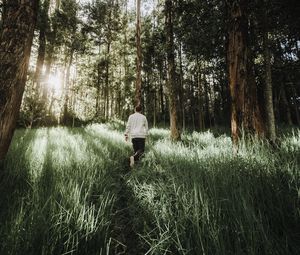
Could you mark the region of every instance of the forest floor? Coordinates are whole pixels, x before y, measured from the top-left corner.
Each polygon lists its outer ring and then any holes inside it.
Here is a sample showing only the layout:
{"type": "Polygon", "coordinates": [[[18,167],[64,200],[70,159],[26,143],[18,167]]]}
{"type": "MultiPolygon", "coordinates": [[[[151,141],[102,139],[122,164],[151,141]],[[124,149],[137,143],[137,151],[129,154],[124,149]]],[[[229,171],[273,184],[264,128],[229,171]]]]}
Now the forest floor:
{"type": "Polygon", "coordinates": [[[206,254],[210,255],[243,254],[300,254],[300,212],[299,208],[300,190],[300,129],[295,129],[281,134],[278,148],[272,148],[266,142],[252,138],[241,140],[239,152],[233,155],[231,140],[227,135],[215,135],[211,131],[187,133],[183,135],[181,142],[173,143],[169,138],[167,129],[151,129],[147,143],[145,156],[142,161],[131,170],[128,166],[128,157],[131,152],[131,144],[125,142],[122,127],[116,124],[95,124],[80,128],[55,127],[16,131],[9,153],[5,161],[0,163],[0,254],[27,254],[127,254],[131,255],[154,254],[206,254]]]}

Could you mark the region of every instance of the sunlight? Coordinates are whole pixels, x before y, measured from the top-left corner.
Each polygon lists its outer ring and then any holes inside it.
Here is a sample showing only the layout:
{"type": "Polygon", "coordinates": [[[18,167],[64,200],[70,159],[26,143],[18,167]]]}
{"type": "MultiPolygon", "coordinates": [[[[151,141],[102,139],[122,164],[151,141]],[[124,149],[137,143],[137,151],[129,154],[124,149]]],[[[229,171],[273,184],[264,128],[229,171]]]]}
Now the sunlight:
{"type": "Polygon", "coordinates": [[[56,91],[62,90],[62,84],[63,78],[62,80],[61,74],[57,73],[56,74],[52,74],[50,75],[48,80],[47,83],[49,87],[50,88],[56,91]]]}
{"type": "Polygon", "coordinates": [[[92,124],[87,126],[86,126],[85,130],[90,133],[95,135],[99,137],[104,137],[115,143],[124,144],[122,145],[127,144],[125,145],[130,146],[129,143],[127,143],[125,142],[123,134],[120,133],[120,132],[112,130],[109,130],[107,125],[103,124],[92,124]]]}
{"type": "Polygon", "coordinates": [[[48,142],[47,130],[43,128],[39,128],[36,132],[34,139],[28,147],[28,148],[26,152],[27,157],[31,160],[29,162],[31,175],[30,175],[33,182],[35,182],[39,180],[43,170],[46,158],[48,142]]]}
{"type": "Polygon", "coordinates": [[[92,161],[92,154],[89,152],[87,143],[83,139],[80,134],[74,134],[70,133],[68,129],[61,127],[56,128],[49,129],[49,136],[51,140],[50,144],[52,149],[52,158],[56,160],[52,164],[57,168],[61,168],[59,167],[67,166],[75,162],[79,164],[80,163],[88,162],[91,163],[92,161]]]}

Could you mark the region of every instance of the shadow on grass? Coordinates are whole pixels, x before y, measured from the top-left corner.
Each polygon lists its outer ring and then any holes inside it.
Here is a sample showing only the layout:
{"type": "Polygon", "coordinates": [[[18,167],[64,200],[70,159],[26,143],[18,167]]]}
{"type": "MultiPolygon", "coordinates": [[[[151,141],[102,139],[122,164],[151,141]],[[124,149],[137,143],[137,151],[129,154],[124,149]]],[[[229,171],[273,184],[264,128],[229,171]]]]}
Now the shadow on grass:
{"type": "MultiPolygon", "coordinates": [[[[166,249],[177,254],[197,254],[201,252],[207,254],[298,254],[300,250],[299,240],[300,234],[300,224],[298,206],[298,192],[299,180],[288,171],[280,168],[270,169],[264,165],[252,163],[245,159],[239,157],[230,159],[226,162],[213,162],[201,165],[190,164],[181,160],[173,160],[173,168],[166,164],[167,159],[159,159],[161,166],[159,171],[157,170],[158,164],[145,162],[142,172],[136,175],[135,185],[139,186],[143,184],[152,185],[157,195],[149,203],[148,208],[160,207],[156,211],[155,216],[162,226],[170,226],[170,236],[167,240],[173,240],[173,243],[166,244],[166,249]],[[166,212],[165,216],[160,215],[159,211],[166,212]]],[[[157,237],[163,230],[157,232],[157,237]]]]}
{"type": "Polygon", "coordinates": [[[29,229],[33,223],[31,220],[38,221],[33,215],[31,209],[33,205],[34,189],[34,183],[31,182],[30,158],[27,156],[30,154],[31,146],[37,135],[37,129],[25,130],[23,136],[16,135],[12,144],[8,155],[2,164],[0,192],[1,192],[0,202],[1,210],[1,243],[0,254],[19,254],[28,251],[30,245],[28,241],[32,239],[32,234],[29,229]]]}
{"type": "Polygon", "coordinates": [[[36,135],[36,129],[28,131],[24,131],[24,135],[15,134],[14,139],[14,143],[12,144],[6,159],[0,162],[0,209],[1,207],[0,216],[1,226],[5,226],[4,222],[12,213],[15,207],[20,205],[22,198],[30,189],[30,183],[28,182],[30,173],[29,161],[26,157],[26,151],[29,145],[32,140],[36,135]]]}
{"type": "Polygon", "coordinates": [[[110,187],[115,191],[116,200],[114,208],[115,214],[111,216],[113,217],[111,233],[112,241],[110,247],[110,254],[120,254],[137,255],[144,254],[147,252],[145,244],[139,234],[144,227],[145,218],[149,219],[153,216],[139,204],[131,187],[126,183],[132,171],[129,167],[128,157],[130,153],[129,148],[122,148],[126,144],[115,143],[110,139],[106,137],[101,133],[93,134],[85,130],[84,137],[88,142],[96,151],[99,146],[99,140],[103,142],[102,146],[108,146],[114,164],[109,173],[112,179],[113,186],[110,187]]]}
{"type": "MultiPolygon", "coordinates": [[[[65,146],[61,149],[68,151],[65,154],[76,159],[76,154],[71,144],[62,140],[51,143],[53,136],[59,135],[60,130],[44,129],[43,128],[41,136],[47,141],[38,164],[32,162],[36,158],[34,154],[41,148],[37,147],[37,151],[34,150],[33,146],[39,146],[39,140],[37,140],[37,130],[26,131],[23,137],[17,137],[12,145],[11,150],[6,160],[1,163],[1,190],[0,203],[1,207],[0,218],[1,227],[0,234],[1,239],[0,250],[0,255],[12,254],[16,255],[31,254],[62,254],[67,252],[69,254],[105,254],[106,248],[105,234],[102,228],[98,231],[88,234],[78,226],[78,218],[82,215],[72,214],[85,209],[85,205],[92,209],[97,208],[97,199],[93,200],[87,195],[82,195],[83,203],[81,208],[62,208],[69,202],[71,207],[74,206],[71,201],[66,201],[61,192],[62,185],[68,185],[70,181],[74,178],[75,185],[81,186],[87,180],[82,180],[82,175],[77,178],[76,170],[83,165],[76,165],[77,161],[68,161],[70,165],[62,164],[64,169],[57,168],[60,164],[54,164],[56,160],[61,160],[55,157],[60,151],[60,145],[65,146]],[[66,174],[60,171],[65,171],[75,174],[69,175],[70,180],[66,179],[66,174]],[[50,130],[54,133],[49,134],[50,130]]],[[[68,136],[69,132],[65,128],[63,136],[68,136]]]]}

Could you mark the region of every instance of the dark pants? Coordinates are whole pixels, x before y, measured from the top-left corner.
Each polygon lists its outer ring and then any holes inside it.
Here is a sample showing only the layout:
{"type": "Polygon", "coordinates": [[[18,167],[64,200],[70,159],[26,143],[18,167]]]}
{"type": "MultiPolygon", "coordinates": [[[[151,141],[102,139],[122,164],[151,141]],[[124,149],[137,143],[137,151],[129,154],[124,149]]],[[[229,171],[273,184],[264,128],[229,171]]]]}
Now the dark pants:
{"type": "Polygon", "coordinates": [[[135,161],[139,161],[139,160],[143,154],[145,149],[145,138],[132,138],[132,142],[134,151],[134,156],[133,154],[134,160],[135,161]]]}

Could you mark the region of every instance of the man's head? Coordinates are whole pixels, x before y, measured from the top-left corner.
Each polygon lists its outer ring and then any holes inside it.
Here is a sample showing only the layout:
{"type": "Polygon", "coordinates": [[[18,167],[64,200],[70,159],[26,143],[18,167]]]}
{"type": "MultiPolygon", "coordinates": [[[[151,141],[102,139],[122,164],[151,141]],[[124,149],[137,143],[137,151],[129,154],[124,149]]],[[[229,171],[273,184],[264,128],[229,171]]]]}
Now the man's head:
{"type": "Polygon", "coordinates": [[[142,109],[141,105],[137,105],[135,108],[135,111],[140,113],[142,110],[142,109]]]}

